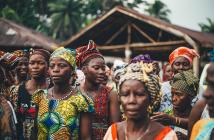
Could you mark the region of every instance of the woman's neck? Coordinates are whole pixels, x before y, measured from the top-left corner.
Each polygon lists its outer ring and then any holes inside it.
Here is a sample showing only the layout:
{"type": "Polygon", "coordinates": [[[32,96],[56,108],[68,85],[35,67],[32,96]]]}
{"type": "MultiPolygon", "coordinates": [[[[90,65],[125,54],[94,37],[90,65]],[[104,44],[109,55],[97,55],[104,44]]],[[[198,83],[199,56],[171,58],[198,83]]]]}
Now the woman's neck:
{"type": "Polygon", "coordinates": [[[38,78],[36,79],[32,78],[27,82],[30,84],[34,87],[40,88],[44,89],[42,88],[47,88],[46,85],[47,87],[46,83],[47,85],[46,80],[46,78],[38,78]]]}
{"type": "Polygon", "coordinates": [[[17,85],[27,80],[27,76],[16,76],[15,81],[16,86],[17,85]]]}
{"type": "Polygon", "coordinates": [[[174,116],[181,117],[188,117],[191,111],[192,107],[191,105],[187,105],[185,109],[177,109],[173,108],[173,112],[174,116]]]}
{"type": "Polygon", "coordinates": [[[149,117],[144,118],[146,119],[137,120],[127,119],[127,127],[126,128],[128,132],[137,132],[142,131],[142,132],[146,130],[147,129],[150,122],[150,121],[149,117]]]}
{"type": "Polygon", "coordinates": [[[88,91],[89,92],[98,91],[100,87],[100,85],[98,84],[94,84],[86,80],[85,81],[83,85],[84,90],[88,91]]]}
{"type": "Polygon", "coordinates": [[[61,84],[59,85],[57,84],[53,86],[54,95],[55,94],[61,95],[59,94],[63,95],[61,94],[67,94],[70,90],[71,92],[71,88],[72,88],[70,84],[68,83],[63,83],[65,84],[61,84]]]}

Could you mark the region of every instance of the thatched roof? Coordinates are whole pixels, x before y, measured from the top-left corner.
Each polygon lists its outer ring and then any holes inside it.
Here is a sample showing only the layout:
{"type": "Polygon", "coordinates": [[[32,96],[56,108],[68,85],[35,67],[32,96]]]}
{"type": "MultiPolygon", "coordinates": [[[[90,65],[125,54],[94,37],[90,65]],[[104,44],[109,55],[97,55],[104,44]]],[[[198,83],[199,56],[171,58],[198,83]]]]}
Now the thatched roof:
{"type": "Polygon", "coordinates": [[[116,56],[120,56],[124,57],[124,50],[129,43],[129,46],[134,53],[132,54],[143,53],[141,52],[151,53],[155,56],[159,55],[161,58],[168,60],[169,53],[177,47],[183,45],[187,46],[191,48],[200,49],[200,47],[210,48],[214,48],[214,34],[209,34],[191,30],[183,27],[171,24],[147,15],[142,14],[130,9],[118,6],[114,8],[87,26],[78,33],[66,41],[61,44],[65,46],[71,48],[76,48],[82,45],[87,44],[90,39],[95,41],[104,55],[116,56]],[[130,39],[127,38],[129,30],[129,24],[130,26],[130,39]],[[161,56],[160,55],[160,52],[162,52],[161,56]]]}
{"type": "Polygon", "coordinates": [[[12,50],[16,49],[33,48],[44,48],[44,49],[52,51],[53,50],[58,46],[58,43],[54,40],[40,33],[33,30],[17,24],[11,21],[1,18],[0,19],[0,44],[1,50],[12,50]]]}

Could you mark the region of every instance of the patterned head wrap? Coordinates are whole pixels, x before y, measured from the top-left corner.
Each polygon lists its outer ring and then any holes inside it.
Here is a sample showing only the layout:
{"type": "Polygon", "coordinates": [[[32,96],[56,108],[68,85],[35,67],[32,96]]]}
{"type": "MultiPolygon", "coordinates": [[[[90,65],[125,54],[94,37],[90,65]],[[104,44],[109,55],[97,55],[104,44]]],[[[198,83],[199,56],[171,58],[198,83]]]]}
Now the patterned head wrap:
{"type": "Polygon", "coordinates": [[[2,65],[6,68],[13,69],[15,68],[16,64],[18,64],[18,57],[15,55],[11,53],[0,51],[0,61],[2,65]]]}
{"type": "Polygon", "coordinates": [[[143,54],[145,55],[142,54],[140,55],[139,55],[135,57],[131,60],[131,63],[134,63],[141,62],[141,61],[145,63],[152,63],[153,61],[150,57],[150,55],[148,54],[143,54]]]}
{"type": "Polygon", "coordinates": [[[51,55],[50,60],[53,58],[61,58],[68,62],[73,68],[75,68],[75,64],[76,66],[75,61],[75,50],[71,50],[67,48],[61,47],[60,47],[54,51],[51,55]]]}
{"type": "Polygon", "coordinates": [[[30,52],[30,58],[32,55],[39,54],[37,55],[42,55],[48,63],[50,56],[50,52],[46,50],[42,49],[31,49],[30,52]]]}
{"type": "Polygon", "coordinates": [[[170,54],[169,59],[169,63],[172,65],[176,58],[177,58],[181,56],[187,58],[192,65],[193,58],[195,57],[199,57],[199,55],[194,49],[190,49],[186,47],[180,47],[176,49],[170,54]]]}
{"type": "Polygon", "coordinates": [[[172,84],[172,88],[176,89],[185,93],[191,96],[192,97],[196,96],[197,94],[198,89],[199,85],[199,79],[196,77],[194,75],[192,70],[187,70],[189,71],[183,71],[174,75],[172,84]]]}
{"type": "Polygon", "coordinates": [[[13,54],[20,58],[23,57],[27,57],[28,59],[29,55],[28,52],[25,50],[17,50],[13,52],[13,54]]]}
{"type": "Polygon", "coordinates": [[[124,70],[120,77],[119,83],[118,86],[118,92],[120,89],[120,87],[124,81],[133,79],[134,80],[138,80],[144,83],[149,93],[151,101],[148,109],[149,113],[152,113],[158,109],[159,109],[161,98],[160,87],[159,78],[158,76],[153,74],[153,67],[152,63],[148,64],[150,63],[136,62],[138,63],[132,63],[127,66],[124,70]]]}
{"type": "Polygon", "coordinates": [[[92,40],[90,40],[87,46],[83,46],[76,49],[76,63],[78,68],[81,68],[85,61],[89,59],[90,58],[97,57],[97,56],[102,58],[104,59],[101,53],[97,50],[96,45],[92,40]]]}
{"type": "Polygon", "coordinates": [[[113,76],[114,78],[119,75],[123,73],[124,70],[127,65],[127,64],[124,63],[123,65],[116,67],[113,69],[113,76]]]}

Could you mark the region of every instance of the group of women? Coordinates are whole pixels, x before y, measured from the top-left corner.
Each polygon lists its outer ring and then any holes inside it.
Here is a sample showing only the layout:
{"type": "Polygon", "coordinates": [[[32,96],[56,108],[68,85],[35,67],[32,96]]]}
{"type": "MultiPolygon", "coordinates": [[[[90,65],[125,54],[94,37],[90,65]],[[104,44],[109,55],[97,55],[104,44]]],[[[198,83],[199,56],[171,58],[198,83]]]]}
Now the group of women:
{"type": "MultiPolygon", "coordinates": [[[[68,49],[60,47],[51,54],[48,51],[41,49],[32,50],[28,55],[22,51],[17,51],[13,53],[15,57],[11,63],[5,63],[1,58],[1,69],[5,69],[8,69],[2,64],[11,65],[16,65],[14,72],[14,80],[12,86],[4,87],[0,88],[7,89],[7,93],[3,90],[1,90],[0,111],[0,137],[4,139],[32,140],[36,139],[43,140],[79,140],[77,139],[86,140],[140,140],[144,139],[153,140],[175,140],[205,138],[212,138],[212,130],[208,131],[207,129],[213,127],[213,122],[212,118],[214,113],[213,109],[214,99],[214,88],[213,84],[214,64],[210,66],[207,79],[208,87],[204,94],[204,99],[197,99],[198,80],[194,75],[192,68],[192,64],[193,58],[199,55],[193,50],[185,47],[181,47],[173,51],[169,58],[169,63],[165,68],[168,73],[163,82],[160,81],[158,63],[152,60],[149,55],[141,55],[136,57],[128,64],[124,65],[115,71],[116,86],[116,90],[111,87],[107,86],[106,66],[104,58],[101,53],[97,50],[96,45],[93,41],[89,41],[88,45],[80,47],[75,50],[68,49]],[[203,111],[206,106],[209,117],[196,123],[199,119],[188,117],[195,114],[194,107],[201,102],[200,105],[203,111]],[[76,85],[76,69],[81,70],[84,74],[84,79],[82,83],[76,85]],[[196,100],[200,100],[194,106],[196,100]],[[191,129],[193,133],[191,137],[191,129]],[[210,127],[204,127],[205,125],[210,127]]],[[[5,70],[1,70],[0,73],[3,78],[7,77],[5,70]]]]}

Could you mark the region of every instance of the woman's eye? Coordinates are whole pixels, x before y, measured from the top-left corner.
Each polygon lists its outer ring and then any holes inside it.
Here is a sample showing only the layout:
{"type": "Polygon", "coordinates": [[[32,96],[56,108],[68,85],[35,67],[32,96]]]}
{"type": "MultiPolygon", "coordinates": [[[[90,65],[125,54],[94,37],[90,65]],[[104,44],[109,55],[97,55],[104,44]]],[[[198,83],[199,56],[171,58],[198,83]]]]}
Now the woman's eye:
{"type": "Polygon", "coordinates": [[[122,92],[121,91],[120,96],[128,96],[128,93],[122,92]]]}
{"type": "Polygon", "coordinates": [[[94,67],[95,70],[98,70],[100,68],[98,67],[94,67]]]}
{"type": "Polygon", "coordinates": [[[137,92],[136,95],[139,96],[145,96],[145,93],[141,92],[137,92]]]}

